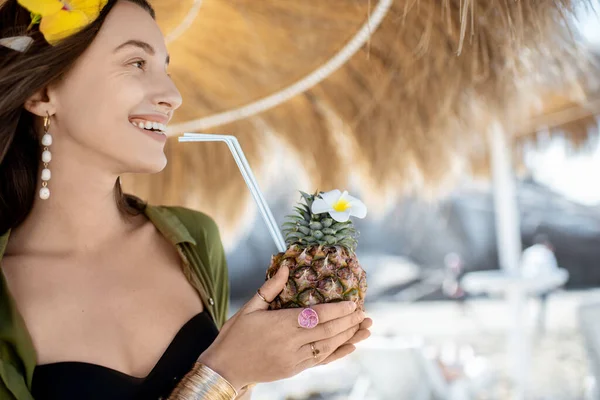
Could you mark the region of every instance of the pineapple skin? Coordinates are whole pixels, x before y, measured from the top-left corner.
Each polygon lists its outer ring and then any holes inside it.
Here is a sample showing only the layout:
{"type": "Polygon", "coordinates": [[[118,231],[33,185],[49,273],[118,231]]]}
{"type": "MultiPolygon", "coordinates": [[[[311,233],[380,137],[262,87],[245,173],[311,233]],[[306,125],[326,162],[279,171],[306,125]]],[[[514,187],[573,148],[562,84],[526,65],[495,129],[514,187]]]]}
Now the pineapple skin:
{"type": "Polygon", "coordinates": [[[314,245],[306,247],[298,244],[293,244],[283,253],[279,253],[272,256],[270,265],[265,278],[269,279],[274,276],[282,265],[286,265],[290,271],[288,281],[284,289],[269,305],[270,310],[293,308],[301,308],[323,303],[332,303],[342,301],[352,301],[357,304],[357,309],[364,310],[364,301],[367,289],[366,273],[360,265],[355,253],[342,246],[314,245]]]}

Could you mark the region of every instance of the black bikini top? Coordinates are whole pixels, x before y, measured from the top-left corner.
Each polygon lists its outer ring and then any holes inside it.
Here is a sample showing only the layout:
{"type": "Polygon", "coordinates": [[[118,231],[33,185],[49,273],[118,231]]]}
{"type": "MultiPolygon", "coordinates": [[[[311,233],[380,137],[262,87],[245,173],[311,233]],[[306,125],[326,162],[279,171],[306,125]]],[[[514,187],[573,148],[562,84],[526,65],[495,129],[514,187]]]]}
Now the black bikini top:
{"type": "Polygon", "coordinates": [[[134,377],[108,367],[84,362],[68,361],[35,366],[32,384],[32,395],[37,400],[67,400],[71,399],[102,400],[137,400],[162,399],[167,397],[183,377],[190,371],[198,357],[210,346],[218,334],[218,329],[207,312],[203,311],[192,318],[180,329],[168,347],[150,373],[144,378],[134,377]]]}

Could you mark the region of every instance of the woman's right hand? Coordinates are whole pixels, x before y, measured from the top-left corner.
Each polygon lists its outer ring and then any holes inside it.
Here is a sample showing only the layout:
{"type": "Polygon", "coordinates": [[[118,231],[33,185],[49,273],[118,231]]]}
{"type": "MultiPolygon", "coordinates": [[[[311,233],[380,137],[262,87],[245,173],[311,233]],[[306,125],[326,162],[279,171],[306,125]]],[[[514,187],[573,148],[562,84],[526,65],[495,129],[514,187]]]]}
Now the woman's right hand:
{"type": "MultiPolygon", "coordinates": [[[[225,378],[238,390],[245,385],[253,383],[269,382],[293,376],[308,368],[335,360],[349,354],[354,348],[353,344],[368,337],[371,320],[365,321],[365,314],[357,309],[354,303],[348,301],[316,305],[310,308],[316,311],[319,317],[319,323],[314,329],[301,328],[298,323],[298,316],[302,309],[268,310],[269,304],[256,295],[239,310],[223,327],[213,344],[199,357],[199,361],[211,368],[225,378]],[[319,353],[314,358],[311,343],[319,353]]],[[[269,301],[273,300],[283,289],[288,280],[289,268],[281,267],[278,272],[261,287],[260,292],[269,301]]]]}

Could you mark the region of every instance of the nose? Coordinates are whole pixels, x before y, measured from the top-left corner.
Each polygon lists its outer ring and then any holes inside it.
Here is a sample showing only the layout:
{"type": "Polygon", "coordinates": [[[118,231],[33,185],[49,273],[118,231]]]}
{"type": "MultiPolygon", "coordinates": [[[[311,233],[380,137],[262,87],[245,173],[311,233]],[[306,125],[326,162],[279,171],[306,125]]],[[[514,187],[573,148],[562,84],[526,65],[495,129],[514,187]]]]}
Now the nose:
{"type": "Polygon", "coordinates": [[[156,82],[156,91],[154,95],[153,103],[162,111],[166,113],[173,112],[182,105],[182,98],[180,93],[176,86],[169,76],[165,74],[160,78],[160,82],[156,82]]]}

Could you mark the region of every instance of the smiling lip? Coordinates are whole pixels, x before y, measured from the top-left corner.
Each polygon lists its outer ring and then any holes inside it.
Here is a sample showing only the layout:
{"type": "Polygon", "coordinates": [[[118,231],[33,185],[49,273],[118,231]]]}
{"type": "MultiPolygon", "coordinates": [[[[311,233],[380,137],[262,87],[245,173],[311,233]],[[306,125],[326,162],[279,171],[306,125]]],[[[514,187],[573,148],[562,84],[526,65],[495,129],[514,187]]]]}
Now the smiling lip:
{"type": "Polygon", "coordinates": [[[145,128],[136,127],[138,130],[154,139],[159,141],[159,142],[163,143],[167,141],[167,137],[165,133],[163,132],[149,130],[143,129],[145,128]]]}
{"type": "Polygon", "coordinates": [[[147,121],[160,123],[166,125],[167,125],[170,119],[167,115],[162,114],[141,114],[139,115],[131,115],[129,118],[130,121],[135,120],[143,120],[147,121]]]}
{"type": "Polygon", "coordinates": [[[167,138],[166,135],[166,126],[170,119],[166,114],[139,114],[137,115],[132,115],[128,118],[131,124],[144,133],[161,142],[165,142],[167,138]]]}

